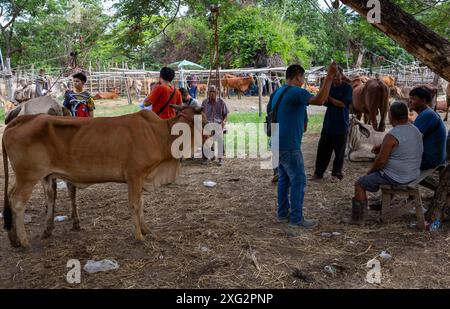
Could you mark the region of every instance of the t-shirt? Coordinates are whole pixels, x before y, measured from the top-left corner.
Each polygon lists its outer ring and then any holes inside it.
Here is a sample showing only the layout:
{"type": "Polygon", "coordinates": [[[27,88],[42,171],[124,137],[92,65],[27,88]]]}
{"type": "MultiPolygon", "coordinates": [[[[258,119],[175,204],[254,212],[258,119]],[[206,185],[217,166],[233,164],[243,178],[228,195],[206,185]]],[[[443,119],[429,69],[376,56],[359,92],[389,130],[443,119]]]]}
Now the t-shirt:
{"type": "Polygon", "coordinates": [[[424,150],[422,158],[421,170],[432,169],[444,163],[446,158],[446,141],[447,135],[446,128],[440,116],[430,108],[428,107],[419,114],[414,123],[414,124],[423,135],[423,142],[424,150]]]}
{"type": "Polygon", "coordinates": [[[189,107],[201,107],[200,103],[198,102],[199,101],[193,98],[189,98],[191,99],[187,102],[189,103],[182,103],[185,105],[189,107]]]}
{"type": "Polygon", "coordinates": [[[205,99],[202,103],[202,107],[204,108],[204,112],[208,122],[210,123],[214,123],[221,124],[229,112],[228,108],[224,100],[218,97],[214,103],[209,100],[210,99],[205,99]]]}
{"type": "Polygon", "coordinates": [[[349,108],[352,102],[352,97],[353,91],[351,86],[347,83],[343,82],[342,84],[338,86],[332,85],[331,87],[329,96],[344,103],[346,107],[341,108],[334,105],[329,102],[326,102],[325,105],[327,109],[324,120],[323,127],[323,132],[327,134],[334,135],[344,135],[348,133],[349,125],[349,108]]]}
{"type": "Polygon", "coordinates": [[[181,93],[177,90],[175,90],[175,93],[167,105],[162,112],[160,112],[167,102],[171,96],[174,91],[174,87],[171,85],[157,85],[148,97],[145,99],[144,104],[150,104],[151,102],[153,112],[158,114],[160,111],[159,117],[162,119],[169,119],[175,117],[176,113],[174,109],[170,107],[170,104],[178,105],[182,105],[182,100],[181,93]]]}
{"type": "Polygon", "coordinates": [[[398,140],[398,146],[394,147],[383,170],[387,176],[401,184],[407,184],[417,179],[420,175],[420,166],[422,158],[423,148],[422,135],[418,129],[412,124],[407,124],[403,125],[399,125],[391,129],[388,133],[398,140]]]}
{"type": "Polygon", "coordinates": [[[70,90],[65,93],[64,103],[63,104],[71,113],[73,117],[77,117],[77,112],[80,108],[85,112],[87,111],[92,112],[95,108],[95,104],[93,99],[90,94],[86,91],[79,93],[74,92],[73,90],[70,90]]]}
{"type": "MultiPolygon", "coordinates": [[[[307,119],[307,111],[306,111],[309,99],[314,96],[303,88],[292,86],[284,95],[280,103],[277,115],[278,130],[272,131],[272,145],[277,145],[278,143],[279,150],[299,150],[301,146],[301,142],[304,131],[305,120],[307,119]]],[[[288,85],[283,85],[273,96],[270,110],[273,110],[280,96],[288,85]]]]}

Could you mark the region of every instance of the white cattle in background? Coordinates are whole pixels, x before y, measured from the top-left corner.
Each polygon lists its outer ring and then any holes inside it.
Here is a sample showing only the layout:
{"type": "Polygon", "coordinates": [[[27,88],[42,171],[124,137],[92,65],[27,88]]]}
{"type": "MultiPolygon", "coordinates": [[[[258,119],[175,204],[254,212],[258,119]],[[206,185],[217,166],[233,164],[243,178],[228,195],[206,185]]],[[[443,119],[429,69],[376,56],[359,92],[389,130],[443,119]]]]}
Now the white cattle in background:
{"type": "Polygon", "coordinates": [[[381,144],[387,132],[381,132],[375,131],[371,125],[367,125],[358,120],[354,117],[352,117],[350,123],[350,128],[348,146],[349,150],[348,155],[349,160],[353,162],[369,162],[374,160],[376,156],[372,151],[373,147],[381,144]]]}

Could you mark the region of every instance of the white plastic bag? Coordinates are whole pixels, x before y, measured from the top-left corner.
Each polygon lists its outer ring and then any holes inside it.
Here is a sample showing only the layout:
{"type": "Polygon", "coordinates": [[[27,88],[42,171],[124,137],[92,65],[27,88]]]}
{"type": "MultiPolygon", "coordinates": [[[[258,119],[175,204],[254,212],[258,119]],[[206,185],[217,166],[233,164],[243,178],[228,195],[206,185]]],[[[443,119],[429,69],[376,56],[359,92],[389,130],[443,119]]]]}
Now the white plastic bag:
{"type": "Polygon", "coordinates": [[[55,222],[61,222],[66,220],[69,218],[66,216],[55,216],[54,219],[55,222]]]}
{"type": "Polygon", "coordinates": [[[118,261],[105,259],[100,261],[88,260],[83,269],[87,272],[90,273],[103,272],[113,270],[117,270],[119,267],[118,261]]]}
{"type": "Polygon", "coordinates": [[[203,184],[205,187],[213,188],[214,187],[218,184],[217,183],[207,180],[209,181],[204,181],[203,184]]]}

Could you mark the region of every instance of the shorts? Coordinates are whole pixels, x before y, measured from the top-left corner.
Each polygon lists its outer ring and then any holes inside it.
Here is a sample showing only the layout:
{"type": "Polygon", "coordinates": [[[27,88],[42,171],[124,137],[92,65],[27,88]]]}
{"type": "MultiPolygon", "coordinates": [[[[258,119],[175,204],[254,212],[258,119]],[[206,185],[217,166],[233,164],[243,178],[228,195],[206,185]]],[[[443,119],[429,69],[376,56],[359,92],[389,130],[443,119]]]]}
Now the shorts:
{"type": "Polygon", "coordinates": [[[362,177],[360,177],[357,181],[357,183],[367,191],[371,192],[375,192],[379,191],[381,185],[401,185],[401,184],[392,179],[383,172],[382,171],[378,171],[362,177]]]}

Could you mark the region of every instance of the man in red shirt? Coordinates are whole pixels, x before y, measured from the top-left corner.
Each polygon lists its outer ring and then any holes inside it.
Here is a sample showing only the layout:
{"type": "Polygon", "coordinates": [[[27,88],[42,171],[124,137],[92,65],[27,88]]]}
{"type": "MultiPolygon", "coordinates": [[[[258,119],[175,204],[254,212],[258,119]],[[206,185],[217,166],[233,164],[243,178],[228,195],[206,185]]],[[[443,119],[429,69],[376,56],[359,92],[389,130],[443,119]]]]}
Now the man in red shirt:
{"type": "Polygon", "coordinates": [[[175,76],[175,72],[171,68],[163,67],[160,72],[159,83],[150,94],[144,101],[144,106],[152,106],[152,111],[156,113],[161,119],[169,119],[175,117],[176,113],[174,109],[170,107],[170,104],[178,105],[182,105],[182,99],[181,94],[171,83],[175,76]]]}

